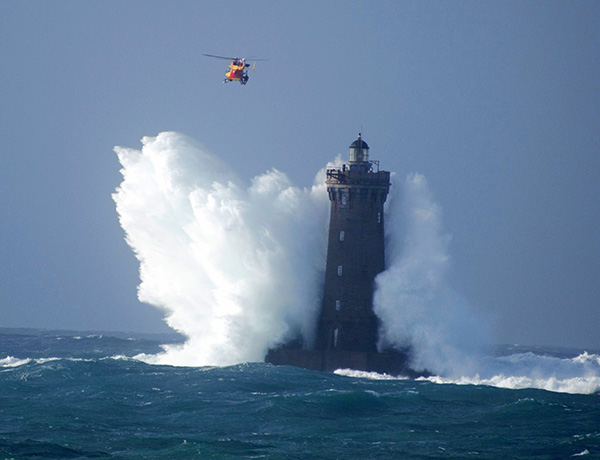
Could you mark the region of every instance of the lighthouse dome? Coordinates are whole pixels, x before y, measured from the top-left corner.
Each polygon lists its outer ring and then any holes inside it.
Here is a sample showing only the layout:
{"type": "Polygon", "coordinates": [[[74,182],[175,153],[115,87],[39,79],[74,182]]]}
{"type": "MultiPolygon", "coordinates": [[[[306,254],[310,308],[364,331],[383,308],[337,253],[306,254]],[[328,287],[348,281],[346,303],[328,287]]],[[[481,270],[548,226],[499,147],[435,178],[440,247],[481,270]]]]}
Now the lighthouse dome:
{"type": "Polygon", "coordinates": [[[368,150],[369,148],[368,144],[360,137],[358,139],[353,142],[350,146],[351,149],[359,149],[359,148],[368,150]]]}
{"type": "Polygon", "coordinates": [[[353,142],[349,147],[350,151],[350,163],[357,163],[368,162],[369,160],[368,154],[369,150],[369,146],[366,142],[362,140],[361,134],[359,133],[358,139],[353,142]]]}

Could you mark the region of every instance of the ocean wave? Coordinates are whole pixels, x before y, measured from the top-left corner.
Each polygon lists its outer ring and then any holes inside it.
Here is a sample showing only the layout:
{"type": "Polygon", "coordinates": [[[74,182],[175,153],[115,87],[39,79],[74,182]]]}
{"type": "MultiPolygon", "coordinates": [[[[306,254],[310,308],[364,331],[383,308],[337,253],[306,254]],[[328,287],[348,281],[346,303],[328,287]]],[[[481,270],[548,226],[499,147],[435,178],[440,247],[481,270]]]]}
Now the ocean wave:
{"type": "Polygon", "coordinates": [[[162,356],[157,354],[153,354],[141,353],[140,354],[133,356],[132,359],[151,365],[162,365],[166,364],[162,361],[162,356]]]}
{"type": "Polygon", "coordinates": [[[44,364],[50,362],[57,361],[65,358],[54,357],[51,357],[47,358],[38,358],[33,360],[34,363],[39,364],[44,364]]]}
{"type": "Polygon", "coordinates": [[[56,361],[75,362],[94,362],[106,360],[117,360],[142,361],[137,359],[123,355],[115,355],[111,356],[96,358],[62,357],[31,358],[18,358],[11,356],[7,356],[0,360],[0,368],[14,368],[29,364],[36,365],[41,365],[56,361]]]}
{"type": "Polygon", "coordinates": [[[409,377],[398,376],[394,376],[387,374],[380,374],[376,372],[369,372],[350,369],[338,369],[334,371],[335,374],[349,377],[370,379],[373,380],[407,380],[409,377]]]}
{"type": "MultiPolygon", "coordinates": [[[[546,378],[535,378],[528,376],[513,376],[500,374],[489,378],[482,378],[478,375],[472,376],[464,376],[457,378],[447,378],[439,376],[422,377],[417,379],[419,381],[427,381],[438,384],[473,385],[480,385],[489,386],[506,389],[538,389],[561,393],[578,394],[592,394],[600,392],[600,377],[596,376],[584,377],[576,377],[564,379],[558,379],[554,377],[546,378]]],[[[334,372],[339,375],[356,378],[375,380],[405,380],[408,378],[400,376],[396,377],[385,374],[379,374],[375,372],[369,372],[355,371],[347,369],[339,369],[334,372]]]]}
{"type": "MultiPolygon", "coordinates": [[[[475,385],[482,385],[508,389],[540,389],[554,392],[576,394],[592,394],[600,392],[600,356],[584,352],[572,358],[560,358],[528,352],[499,357],[488,357],[480,360],[477,367],[479,371],[471,375],[443,376],[437,375],[416,379],[422,381],[427,381],[438,384],[475,385]]],[[[334,373],[350,377],[377,380],[404,379],[406,377],[397,377],[371,372],[365,372],[346,369],[339,369],[334,373]]]]}
{"type": "Polygon", "coordinates": [[[559,379],[555,377],[543,378],[539,378],[523,375],[508,375],[500,374],[489,378],[482,378],[478,375],[472,377],[464,376],[456,379],[452,378],[445,378],[438,376],[420,378],[419,380],[426,380],[434,383],[443,384],[472,385],[483,385],[509,389],[520,389],[533,388],[562,393],[579,394],[592,394],[600,391],[600,377],[596,376],[559,379]]]}
{"type": "Polygon", "coordinates": [[[573,362],[576,362],[584,364],[591,363],[600,366],[600,355],[594,354],[589,354],[587,351],[583,353],[574,358],[572,358],[573,362]]]}
{"type": "Polygon", "coordinates": [[[0,367],[6,368],[10,368],[17,367],[27,364],[32,360],[28,358],[23,359],[17,358],[10,356],[6,356],[6,358],[0,359],[0,367]]]}

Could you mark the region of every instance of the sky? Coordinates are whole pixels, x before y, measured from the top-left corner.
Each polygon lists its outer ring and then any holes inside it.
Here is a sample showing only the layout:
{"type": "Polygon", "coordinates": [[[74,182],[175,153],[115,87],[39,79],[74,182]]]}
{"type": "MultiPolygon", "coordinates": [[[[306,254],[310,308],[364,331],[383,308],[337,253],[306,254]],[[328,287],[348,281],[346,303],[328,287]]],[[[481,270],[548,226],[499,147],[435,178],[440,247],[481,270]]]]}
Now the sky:
{"type": "Polygon", "coordinates": [[[593,1],[245,1],[5,1],[0,4],[0,132],[2,136],[0,186],[0,326],[143,332],[167,332],[160,310],[138,302],[139,265],[125,240],[111,196],[122,180],[114,146],[141,148],[140,138],[174,130],[194,138],[229,165],[245,181],[274,167],[283,172],[298,186],[310,187],[318,170],[340,153],[344,156],[360,130],[382,168],[400,175],[423,174],[442,212],[443,229],[450,237],[450,284],[480,313],[494,324],[495,342],[600,348],[600,3],[593,1]],[[221,83],[227,63],[202,54],[262,58],[246,86],[221,83]]]}

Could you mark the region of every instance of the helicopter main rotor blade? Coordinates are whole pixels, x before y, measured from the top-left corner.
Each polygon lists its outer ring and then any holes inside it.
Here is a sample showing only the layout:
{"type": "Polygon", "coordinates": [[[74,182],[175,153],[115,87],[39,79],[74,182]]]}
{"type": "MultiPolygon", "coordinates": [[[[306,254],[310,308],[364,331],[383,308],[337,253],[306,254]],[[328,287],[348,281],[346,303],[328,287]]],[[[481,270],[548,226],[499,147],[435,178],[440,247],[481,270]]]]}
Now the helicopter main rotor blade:
{"type": "Polygon", "coordinates": [[[237,60],[238,58],[227,57],[214,55],[208,54],[203,54],[204,56],[221,59],[228,60],[237,60]]]}

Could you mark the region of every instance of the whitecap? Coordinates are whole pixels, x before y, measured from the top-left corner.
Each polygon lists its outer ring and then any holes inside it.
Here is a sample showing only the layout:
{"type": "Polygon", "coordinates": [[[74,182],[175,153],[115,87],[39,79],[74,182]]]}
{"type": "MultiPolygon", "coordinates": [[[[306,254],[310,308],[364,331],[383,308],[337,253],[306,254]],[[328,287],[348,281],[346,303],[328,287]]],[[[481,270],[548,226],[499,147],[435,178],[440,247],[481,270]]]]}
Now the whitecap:
{"type": "Polygon", "coordinates": [[[349,369],[338,369],[334,371],[335,374],[344,376],[348,377],[368,379],[375,380],[407,380],[407,377],[399,376],[394,376],[386,374],[382,374],[375,372],[371,372],[349,369]]]}
{"type": "Polygon", "coordinates": [[[31,360],[30,358],[21,359],[10,356],[5,357],[7,358],[0,359],[0,367],[10,368],[17,367],[27,364],[32,361],[31,360]]]}
{"type": "Polygon", "coordinates": [[[555,377],[541,378],[537,378],[525,375],[509,375],[499,374],[488,378],[482,378],[478,375],[472,376],[464,376],[457,378],[446,378],[439,376],[434,376],[418,379],[440,384],[475,385],[482,385],[508,389],[520,389],[533,388],[562,393],[577,394],[592,394],[600,391],[600,376],[588,376],[559,379],[555,377]]]}

